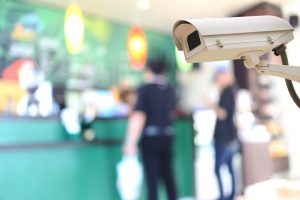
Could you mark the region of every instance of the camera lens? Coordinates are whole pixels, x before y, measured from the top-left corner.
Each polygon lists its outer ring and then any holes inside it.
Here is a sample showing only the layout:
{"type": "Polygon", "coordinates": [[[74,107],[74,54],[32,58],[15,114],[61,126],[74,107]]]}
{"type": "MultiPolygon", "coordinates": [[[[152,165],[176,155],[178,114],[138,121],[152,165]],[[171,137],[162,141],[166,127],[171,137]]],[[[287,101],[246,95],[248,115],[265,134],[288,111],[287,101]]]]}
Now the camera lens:
{"type": "Polygon", "coordinates": [[[198,46],[201,45],[200,37],[199,36],[198,31],[196,31],[192,32],[189,36],[188,34],[187,40],[189,48],[189,52],[190,51],[194,49],[198,46]]]}

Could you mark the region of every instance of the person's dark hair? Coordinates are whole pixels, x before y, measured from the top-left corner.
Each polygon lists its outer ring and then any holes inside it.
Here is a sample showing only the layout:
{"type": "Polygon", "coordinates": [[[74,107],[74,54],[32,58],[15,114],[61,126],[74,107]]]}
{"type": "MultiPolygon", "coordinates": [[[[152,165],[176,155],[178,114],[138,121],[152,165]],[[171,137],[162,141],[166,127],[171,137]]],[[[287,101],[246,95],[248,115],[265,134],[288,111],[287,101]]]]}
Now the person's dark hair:
{"type": "Polygon", "coordinates": [[[148,59],[147,64],[147,69],[148,69],[155,74],[164,74],[167,70],[167,63],[166,58],[162,55],[161,55],[150,59],[148,59]]]}

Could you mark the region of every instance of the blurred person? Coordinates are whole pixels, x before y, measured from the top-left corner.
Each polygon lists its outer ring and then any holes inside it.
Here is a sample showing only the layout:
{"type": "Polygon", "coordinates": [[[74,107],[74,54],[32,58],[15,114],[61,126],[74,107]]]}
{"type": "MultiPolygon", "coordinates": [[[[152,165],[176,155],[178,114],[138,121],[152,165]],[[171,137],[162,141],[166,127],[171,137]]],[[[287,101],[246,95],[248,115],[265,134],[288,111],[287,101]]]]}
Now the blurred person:
{"type": "Polygon", "coordinates": [[[85,104],[84,103],[83,112],[80,117],[81,132],[82,136],[85,141],[92,141],[96,139],[96,135],[93,129],[93,123],[95,122],[97,114],[97,110],[95,105],[93,103],[89,102],[85,104]]]}
{"type": "Polygon", "coordinates": [[[56,85],[53,87],[52,94],[54,103],[55,101],[57,113],[60,113],[62,110],[66,108],[66,104],[65,93],[66,89],[64,85],[56,85]]]}
{"type": "Polygon", "coordinates": [[[136,94],[134,90],[129,88],[127,89],[122,89],[120,93],[120,98],[122,103],[126,104],[127,108],[127,114],[133,113],[136,102],[136,94]]]}
{"type": "Polygon", "coordinates": [[[235,106],[236,102],[236,87],[235,87],[233,74],[230,68],[222,65],[217,68],[215,75],[215,79],[220,95],[219,101],[217,105],[211,104],[210,105],[216,113],[217,119],[215,126],[214,136],[215,158],[215,171],[217,178],[218,185],[220,194],[219,200],[233,200],[235,195],[235,175],[232,161],[234,154],[237,150],[236,144],[237,138],[237,131],[236,126],[234,122],[235,106]],[[225,165],[226,165],[230,174],[232,190],[231,191],[229,197],[226,198],[224,194],[224,189],[222,180],[221,169],[225,165]]]}
{"type": "Polygon", "coordinates": [[[93,123],[94,123],[96,119],[98,114],[96,100],[97,100],[96,91],[93,89],[86,89],[82,94],[81,98],[82,108],[82,112],[79,114],[81,131],[82,138],[86,141],[92,141],[96,139],[96,134],[94,130],[93,129],[93,123]]]}
{"type": "Polygon", "coordinates": [[[158,200],[158,182],[161,177],[164,182],[169,200],[175,200],[177,196],[172,164],[172,156],[173,133],[172,129],[173,113],[176,101],[174,91],[168,84],[164,73],[166,70],[166,65],[165,61],[162,57],[158,59],[148,62],[147,68],[144,73],[145,83],[144,85],[140,87],[137,93],[137,101],[134,109],[129,119],[127,134],[123,150],[125,154],[129,155],[137,153],[138,145],[141,152],[148,192],[148,200],[158,200]]]}

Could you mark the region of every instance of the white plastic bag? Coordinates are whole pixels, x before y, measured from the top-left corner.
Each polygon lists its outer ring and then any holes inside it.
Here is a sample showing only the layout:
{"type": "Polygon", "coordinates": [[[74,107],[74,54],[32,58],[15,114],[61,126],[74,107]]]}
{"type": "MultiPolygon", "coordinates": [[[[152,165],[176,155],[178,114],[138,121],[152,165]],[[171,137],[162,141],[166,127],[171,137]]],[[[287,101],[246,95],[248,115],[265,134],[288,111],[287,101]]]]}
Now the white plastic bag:
{"type": "Polygon", "coordinates": [[[120,196],[122,200],[136,200],[139,198],[141,191],[143,176],[142,166],[138,160],[138,156],[136,155],[124,155],[121,161],[117,165],[117,188],[119,192],[120,196]]]}

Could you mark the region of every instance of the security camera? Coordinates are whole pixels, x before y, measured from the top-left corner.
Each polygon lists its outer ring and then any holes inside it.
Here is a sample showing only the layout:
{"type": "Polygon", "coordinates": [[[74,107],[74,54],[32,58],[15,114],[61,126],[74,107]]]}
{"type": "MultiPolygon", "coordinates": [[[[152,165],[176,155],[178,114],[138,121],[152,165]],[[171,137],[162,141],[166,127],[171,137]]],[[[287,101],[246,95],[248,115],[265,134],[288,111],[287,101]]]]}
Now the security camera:
{"type": "Polygon", "coordinates": [[[293,27],[287,22],[280,18],[272,16],[256,16],[252,17],[237,17],[227,18],[205,19],[181,20],[175,23],[173,30],[174,39],[178,50],[183,50],[187,61],[190,62],[216,61],[223,60],[232,60],[239,59],[250,53],[260,56],[270,51],[279,45],[287,43],[293,39],[293,27]]]}
{"type": "Polygon", "coordinates": [[[274,16],[251,16],[249,17],[215,18],[213,19],[200,19],[180,20],[175,23],[173,29],[173,35],[175,43],[179,51],[183,51],[186,59],[190,63],[211,61],[230,60],[243,59],[246,67],[250,68],[254,68],[260,73],[282,77],[286,79],[287,85],[290,93],[295,103],[300,107],[300,100],[297,96],[291,81],[292,80],[300,82],[300,67],[288,66],[288,61],[285,49],[285,45],[293,39],[293,28],[289,23],[282,19],[274,16]],[[260,59],[261,56],[274,50],[275,55],[280,56],[284,65],[269,64],[260,59]]]}

